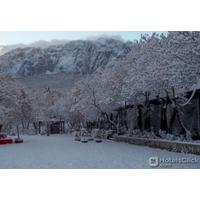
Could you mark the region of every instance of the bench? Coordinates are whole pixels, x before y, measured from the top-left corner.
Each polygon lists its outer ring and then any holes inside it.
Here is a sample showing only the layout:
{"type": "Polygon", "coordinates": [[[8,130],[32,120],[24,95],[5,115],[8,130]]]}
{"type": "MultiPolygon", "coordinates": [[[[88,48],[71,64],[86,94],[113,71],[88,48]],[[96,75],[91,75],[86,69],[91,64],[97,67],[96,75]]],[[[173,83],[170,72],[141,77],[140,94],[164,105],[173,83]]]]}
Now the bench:
{"type": "Polygon", "coordinates": [[[13,140],[11,139],[4,138],[6,139],[0,139],[0,145],[5,144],[12,144],[13,142],[13,140]]]}

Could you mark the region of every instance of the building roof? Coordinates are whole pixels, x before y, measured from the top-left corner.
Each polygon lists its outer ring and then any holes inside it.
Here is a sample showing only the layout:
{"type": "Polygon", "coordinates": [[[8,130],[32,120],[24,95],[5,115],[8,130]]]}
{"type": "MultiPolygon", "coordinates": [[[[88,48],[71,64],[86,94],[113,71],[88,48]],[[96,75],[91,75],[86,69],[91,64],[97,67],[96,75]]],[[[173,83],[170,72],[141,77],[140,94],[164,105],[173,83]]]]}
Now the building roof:
{"type": "MultiPolygon", "coordinates": [[[[133,105],[135,104],[128,105],[130,104],[123,106],[125,107],[120,107],[112,111],[120,111],[126,109],[126,110],[131,109],[137,106],[143,106],[143,103],[145,102],[141,102],[141,104],[133,105]]],[[[160,98],[165,98],[164,96],[162,97],[157,98],[153,97],[155,98],[150,98],[149,103],[152,105],[160,105],[161,103],[160,98]]],[[[200,90],[200,89],[197,89],[195,92],[195,93],[192,99],[194,99],[199,98],[200,90]]],[[[185,92],[185,96],[186,98],[190,98],[194,90],[189,90],[191,91],[185,92]]],[[[170,104],[170,99],[169,102],[170,104]]],[[[178,97],[177,98],[178,100],[178,97]]]]}

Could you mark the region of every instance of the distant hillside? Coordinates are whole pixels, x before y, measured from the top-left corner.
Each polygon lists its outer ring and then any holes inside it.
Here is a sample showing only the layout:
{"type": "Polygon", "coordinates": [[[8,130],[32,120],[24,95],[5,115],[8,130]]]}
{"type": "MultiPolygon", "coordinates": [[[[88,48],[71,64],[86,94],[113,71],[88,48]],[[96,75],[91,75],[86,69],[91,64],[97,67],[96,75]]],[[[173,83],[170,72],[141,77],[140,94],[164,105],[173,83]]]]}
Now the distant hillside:
{"type": "Polygon", "coordinates": [[[66,74],[67,73],[59,73],[57,74],[52,74],[50,75],[46,74],[42,74],[33,76],[18,78],[18,80],[29,88],[34,89],[42,89],[46,88],[61,89],[68,89],[72,88],[73,85],[82,78],[84,78],[84,77],[78,74],[74,74],[70,73],[66,74]]]}

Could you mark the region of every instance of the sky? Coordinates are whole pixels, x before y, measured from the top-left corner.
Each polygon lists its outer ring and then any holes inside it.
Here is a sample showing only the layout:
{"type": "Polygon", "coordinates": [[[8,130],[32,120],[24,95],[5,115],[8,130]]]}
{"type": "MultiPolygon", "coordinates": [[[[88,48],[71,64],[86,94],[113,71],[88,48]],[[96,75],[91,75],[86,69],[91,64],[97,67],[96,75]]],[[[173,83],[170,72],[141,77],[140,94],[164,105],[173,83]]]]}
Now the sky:
{"type": "Polygon", "coordinates": [[[154,32],[147,31],[149,32],[131,31],[114,31],[110,32],[104,31],[16,31],[18,32],[12,31],[8,32],[0,31],[0,45],[9,45],[22,43],[25,44],[29,44],[36,41],[41,40],[50,41],[55,39],[62,40],[69,40],[86,39],[92,37],[98,37],[103,35],[112,36],[120,36],[125,40],[130,40],[132,41],[140,38],[140,35],[146,33],[151,34],[154,32]]]}

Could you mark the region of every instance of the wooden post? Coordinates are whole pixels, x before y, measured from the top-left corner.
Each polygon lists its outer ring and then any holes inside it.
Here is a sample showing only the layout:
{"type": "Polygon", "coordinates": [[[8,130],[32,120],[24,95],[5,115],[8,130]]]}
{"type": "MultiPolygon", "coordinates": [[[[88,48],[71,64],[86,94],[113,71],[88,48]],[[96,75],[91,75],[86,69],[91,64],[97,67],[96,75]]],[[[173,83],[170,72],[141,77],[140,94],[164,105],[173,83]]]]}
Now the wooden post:
{"type": "Polygon", "coordinates": [[[150,108],[150,104],[149,99],[150,93],[149,92],[145,92],[145,104],[146,110],[144,123],[144,127],[147,131],[148,130],[151,128],[151,121],[150,110],[151,112],[150,108]]]}
{"type": "Polygon", "coordinates": [[[177,117],[178,123],[179,123],[185,137],[187,137],[187,134],[189,134],[189,132],[185,126],[184,125],[181,119],[177,104],[175,93],[175,91],[174,87],[172,88],[173,94],[173,99],[175,108],[174,109],[175,117],[177,117]]]}
{"type": "Polygon", "coordinates": [[[167,117],[167,97],[165,101],[165,99],[161,99],[161,114],[160,125],[160,129],[166,131],[166,134],[168,132],[167,117]]]}
{"type": "Polygon", "coordinates": [[[19,131],[19,126],[18,125],[16,126],[17,130],[17,138],[19,139],[20,138],[19,131]]]}
{"type": "Polygon", "coordinates": [[[198,91],[198,100],[197,113],[197,119],[198,133],[198,138],[200,135],[200,94],[198,91]]]}
{"type": "MultiPolygon", "coordinates": [[[[110,116],[110,120],[113,121],[113,114],[111,112],[110,116]]],[[[112,130],[113,129],[113,125],[111,123],[110,125],[110,129],[112,130]]]]}
{"type": "Polygon", "coordinates": [[[127,119],[128,121],[127,116],[127,107],[125,110],[124,116],[125,114],[124,119],[124,124],[126,128],[127,131],[128,129],[128,124],[127,119]]]}
{"type": "Polygon", "coordinates": [[[41,121],[38,122],[39,126],[39,135],[41,132],[41,121]]]}
{"type": "Polygon", "coordinates": [[[138,128],[142,131],[143,131],[143,127],[142,116],[142,109],[140,105],[136,108],[138,108],[138,128]]]}

